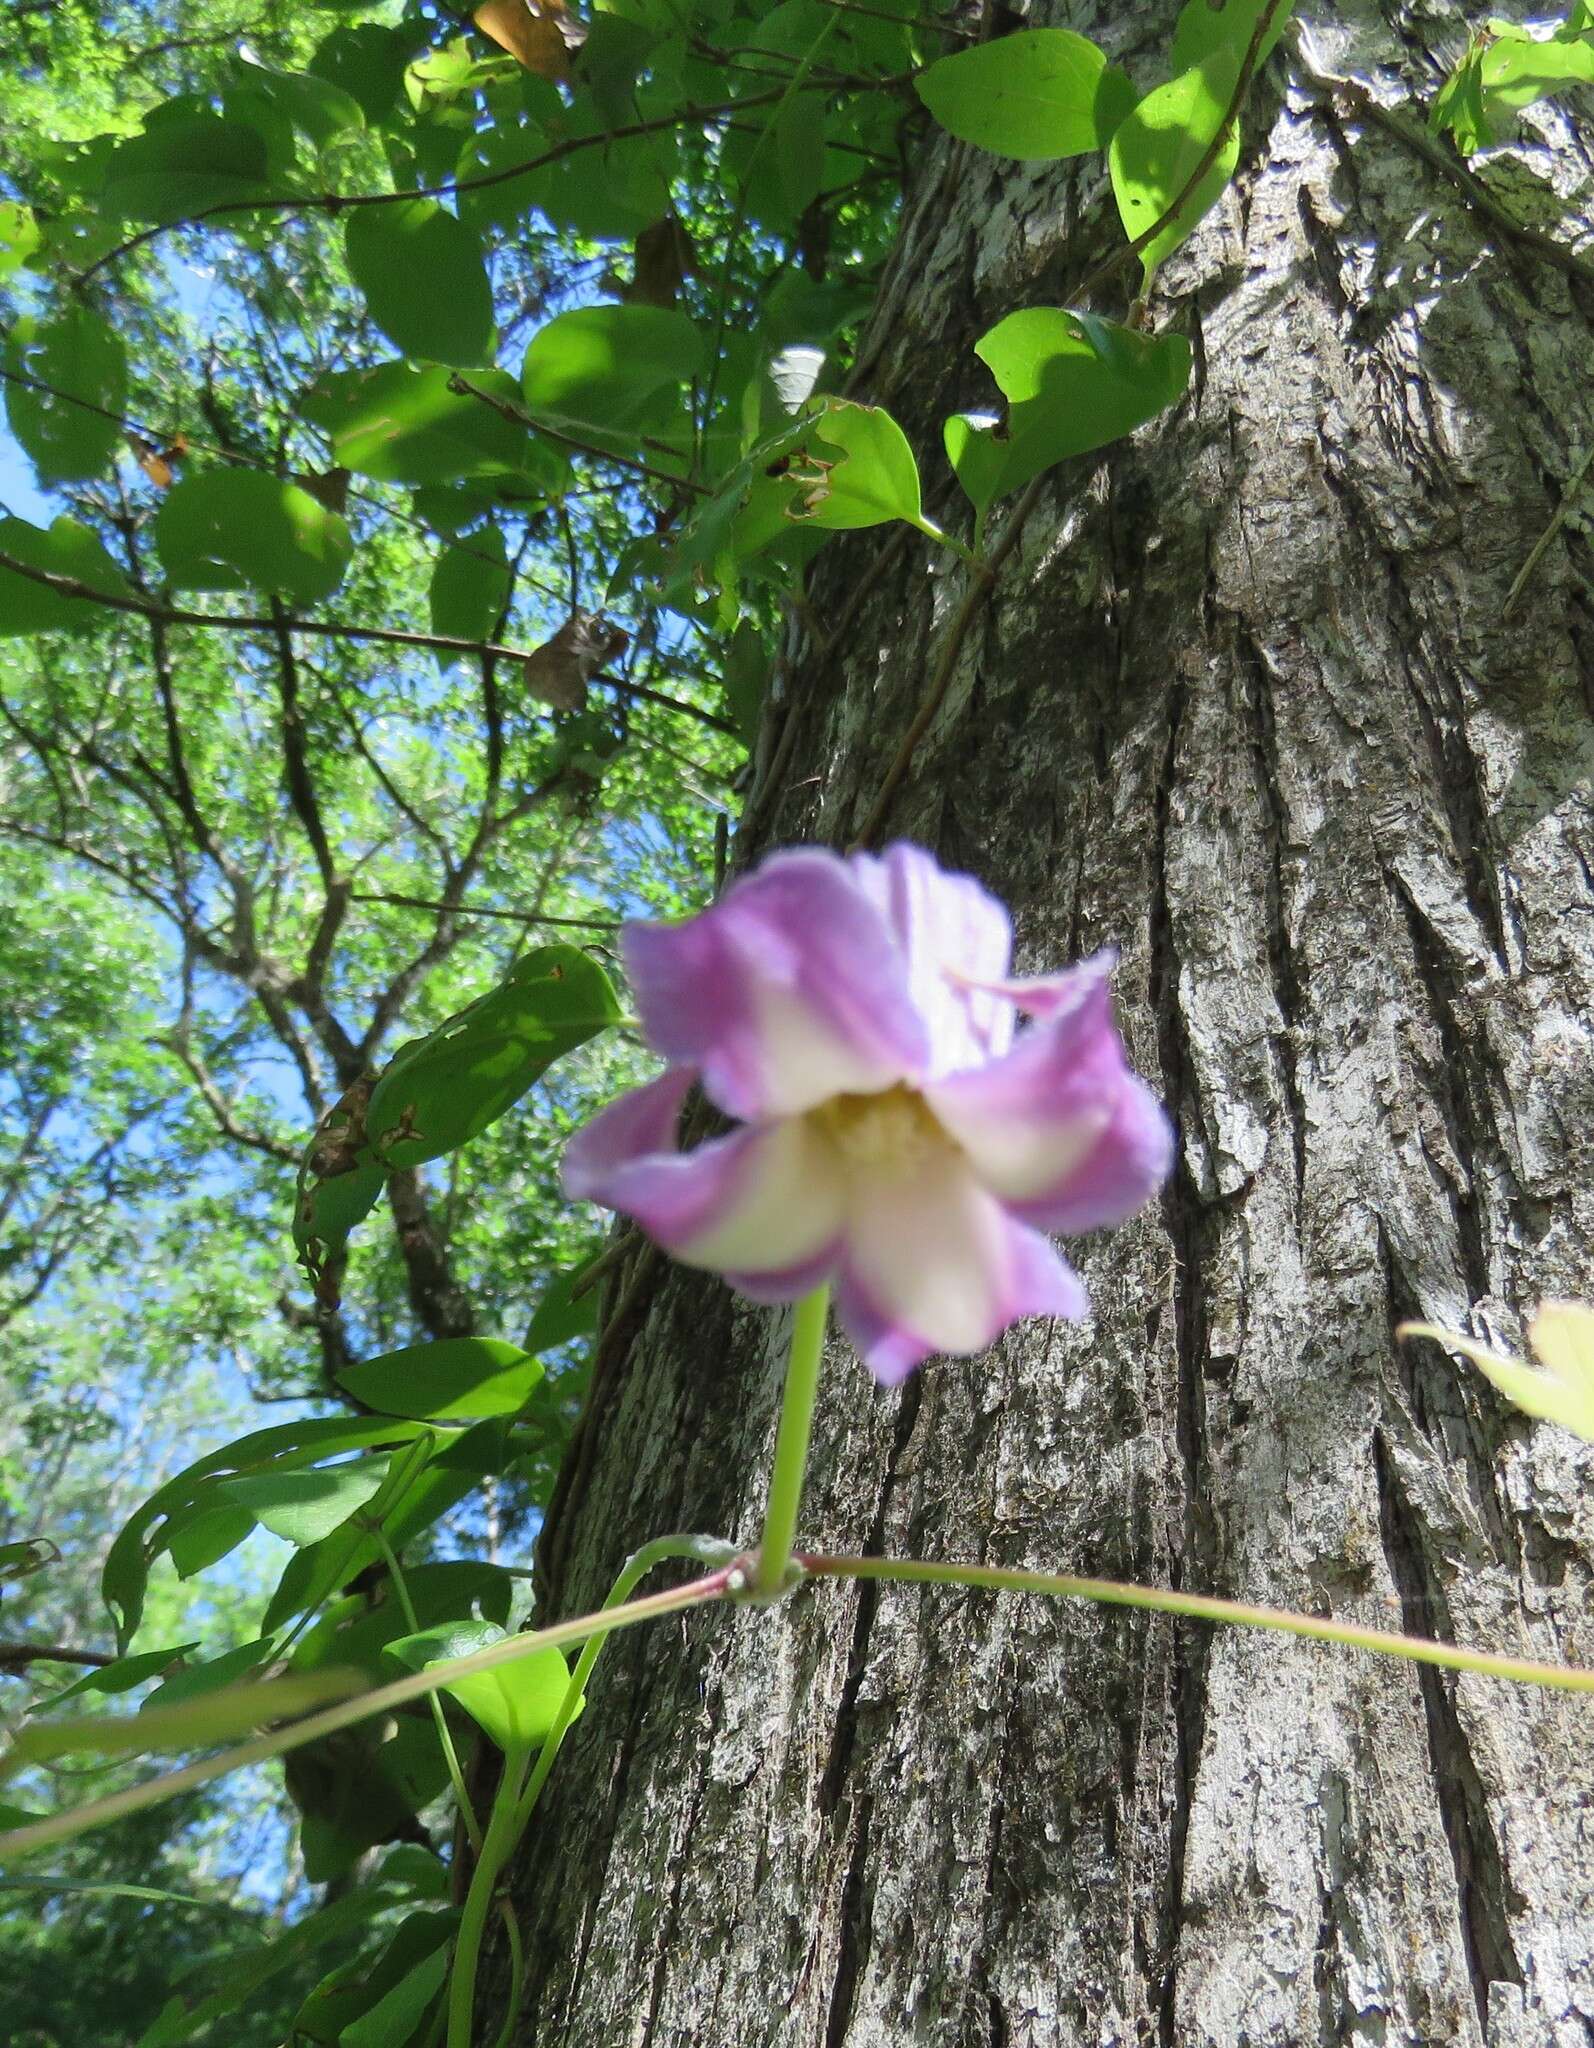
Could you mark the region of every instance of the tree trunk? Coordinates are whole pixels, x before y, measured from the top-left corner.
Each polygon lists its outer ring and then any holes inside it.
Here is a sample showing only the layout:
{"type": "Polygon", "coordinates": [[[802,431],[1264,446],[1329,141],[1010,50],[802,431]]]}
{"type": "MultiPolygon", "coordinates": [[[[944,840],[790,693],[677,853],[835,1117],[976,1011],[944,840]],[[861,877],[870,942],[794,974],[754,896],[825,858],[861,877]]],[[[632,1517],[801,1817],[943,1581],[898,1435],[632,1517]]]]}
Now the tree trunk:
{"type": "MultiPolygon", "coordinates": [[[[1431,160],[1307,78],[1287,43],[1253,93],[1240,179],[1166,274],[1152,314],[1193,332],[1197,369],[1189,400],[1130,444],[1052,475],[978,622],[887,820],[1012,901],[1027,970],[1116,944],[1125,1038],[1180,1124],[1182,1161],[1159,1213],[1073,1249],[1096,1306],[1089,1326],[1022,1325],[983,1359],[934,1363],[889,1397],[833,1342],[803,1528],[811,1543],[1131,1577],[1593,1663],[1594,1452],[1511,1411],[1473,1371],[1391,1335],[1402,1316],[1478,1323],[1506,1343],[1541,1296],[1594,1292],[1594,817],[1594,559],[1576,518],[1560,529],[1507,619],[1506,594],[1594,435],[1588,371],[1594,289],[1477,218],[1431,160]]],[[[1362,2043],[1587,2048],[1594,2039],[1594,1703],[1259,1635],[1012,1596],[829,1584],[769,1612],[719,1611],[615,1639],[516,1874],[530,1967],[517,2043],[694,2048],[1362,2043]]],[[[599,1397],[542,1552],[549,1612],[593,1607],[630,1548],[671,1527],[755,1540],[787,1323],[649,1257],[606,1337],[599,1397]]],[[[989,397],[971,340],[1015,305],[1058,303],[1118,235],[1098,167],[1013,165],[942,141],[928,146],[866,352],[868,382],[930,459],[945,411],[989,397]]],[[[815,577],[821,618],[867,586],[834,659],[797,648],[761,752],[772,767],[755,844],[854,837],[918,704],[964,577],[940,559],[867,535],[832,546],[815,577]]],[[[1316,15],[1315,62],[1424,97],[1462,35],[1459,11],[1351,1],[1316,15]]],[[[1054,7],[1155,81],[1177,8],[1054,7]]],[[[1534,171],[1574,187],[1588,158],[1558,112],[1534,171]]]]}

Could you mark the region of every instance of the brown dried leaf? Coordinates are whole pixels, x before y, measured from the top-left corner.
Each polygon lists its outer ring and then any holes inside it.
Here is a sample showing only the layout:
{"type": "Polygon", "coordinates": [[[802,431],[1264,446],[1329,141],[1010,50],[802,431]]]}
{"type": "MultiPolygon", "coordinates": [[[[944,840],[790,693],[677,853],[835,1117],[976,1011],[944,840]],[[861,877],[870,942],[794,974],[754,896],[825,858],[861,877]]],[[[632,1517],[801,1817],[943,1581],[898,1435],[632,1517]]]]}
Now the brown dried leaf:
{"type": "Polygon", "coordinates": [[[162,490],[170,488],[176,479],[172,459],[178,452],[175,448],[165,453],[136,434],[129,433],[128,439],[138,465],[150,482],[162,490]]]}
{"type": "Polygon", "coordinates": [[[587,28],[570,16],[562,0],[484,0],[471,16],[477,28],[534,74],[556,82],[567,81],[571,74],[571,57],[586,40],[587,28]]]}
{"type": "Polygon", "coordinates": [[[634,277],[620,294],[627,302],[649,304],[667,308],[675,305],[683,280],[696,272],[696,249],[688,230],[673,212],[643,230],[636,238],[634,277]]]}
{"type": "Polygon", "coordinates": [[[347,468],[335,467],[323,473],[300,473],[292,479],[327,509],[341,515],[346,511],[351,473],[347,468]]]}
{"type": "Polygon", "coordinates": [[[554,635],[526,657],[524,669],[527,685],[533,695],[561,710],[578,711],[586,706],[588,679],[628,645],[628,634],[607,620],[602,613],[575,612],[554,635]]]}

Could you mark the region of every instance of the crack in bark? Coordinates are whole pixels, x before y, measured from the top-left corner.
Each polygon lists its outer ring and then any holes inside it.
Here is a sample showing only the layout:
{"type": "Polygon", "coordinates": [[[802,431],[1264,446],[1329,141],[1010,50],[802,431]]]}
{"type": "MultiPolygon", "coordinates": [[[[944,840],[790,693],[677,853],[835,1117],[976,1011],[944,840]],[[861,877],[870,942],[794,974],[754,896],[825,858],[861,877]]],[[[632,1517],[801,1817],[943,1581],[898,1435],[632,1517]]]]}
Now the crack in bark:
{"type": "MultiPolygon", "coordinates": [[[[1445,1677],[1434,1666],[1416,1666],[1423,1701],[1433,1786],[1455,1873],[1460,1941],[1482,2036],[1488,2040],[1489,1984],[1502,1981],[1522,1986],[1525,1980],[1510,1934],[1510,1903],[1501,1855],[1481,1780],[1445,1677]]],[[[1383,1551],[1402,1607],[1404,1629],[1414,1635],[1452,1634],[1447,1601],[1428,1561],[1418,1520],[1400,1485],[1381,1429],[1373,1437],[1383,1551]]]]}
{"type": "Polygon", "coordinates": [[[866,1868],[874,1797],[867,1793],[862,1796],[854,1814],[851,1851],[840,1903],[839,1930],[840,1938],[827,2014],[824,2040],[825,2048],[844,2048],[856,1997],[857,1981],[868,1955],[869,1924],[865,1906],[864,1872],[866,1868]]]}
{"type": "Polygon", "coordinates": [[[1306,1106],[1299,1080],[1297,1046],[1303,1008],[1303,985],[1288,927],[1285,884],[1285,850],[1288,838],[1288,813],[1282,791],[1275,716],[1265,656],[1254,638],[1247,633],[1238,641],[1237,663],[1250,685],[1248,696],[1254,727],[1253,753],[1264,828],[1266,865],[1263,880],[1263,910],[1266,926],[1270,974],[1281,1021],[1276,1047],[1292,1145],[1296,1237],[1301,1242],[1306,1168],[1306,1106]]]}
{"type": "MultiPolygon", "coordinates": [[[[1204,1425],[1201,1366],[1204,1338],[1200,1283],[1200,1198],[1183,1153],[1164,1192],[1164,1213],[1175,1256],[1174,1303],[1176,1375],[1175,1437],[1182,1478],[1181,1529],[1170,1547],[1169,1574],[1175,1588],[1183,1583],[1187,1563],[1204,1547],[1199,1526],[1204,1425]]],[[[1173,1808],[1169,1818],[1169,1863],[1160,1921],[1160,1979],[1156,1986],[1156,2023],[1163,2048],[1176,2045],[1179,1942],[1183,1912],[1184,1864],[1195,1777],[1203,1734],[1209,1629],[1175,1627],[1172,1634],[1170,1691],[1176,1703],[1173,1808]]],[[[1169,826],[1180,739],[1189,691],[1182,677],[1170,686],[1165,750],[1155,798],[1151,943],[1150,998],[1157,1018],[1165,1101],[1177,1126],[1193,1096],[1191,1060],[1180,1014],[1177,959],[1168,886],[1169,826]]]]}

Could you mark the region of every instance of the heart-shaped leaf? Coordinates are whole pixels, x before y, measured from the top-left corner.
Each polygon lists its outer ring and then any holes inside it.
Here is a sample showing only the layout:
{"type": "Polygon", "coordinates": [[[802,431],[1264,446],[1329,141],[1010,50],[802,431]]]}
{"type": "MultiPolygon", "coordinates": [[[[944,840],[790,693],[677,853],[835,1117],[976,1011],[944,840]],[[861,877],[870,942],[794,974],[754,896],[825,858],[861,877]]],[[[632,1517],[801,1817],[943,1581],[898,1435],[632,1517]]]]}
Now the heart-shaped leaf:
{"type": "Polygon", "coordinates": [[[938,59],[915,79],[915,89],[937,122],[957,137],[992,152],[1028,161],[1049,160],[1105,148],[1136,100],[1131,82],[1090,39],[1060,27],[1025,28],[938,59]]]}

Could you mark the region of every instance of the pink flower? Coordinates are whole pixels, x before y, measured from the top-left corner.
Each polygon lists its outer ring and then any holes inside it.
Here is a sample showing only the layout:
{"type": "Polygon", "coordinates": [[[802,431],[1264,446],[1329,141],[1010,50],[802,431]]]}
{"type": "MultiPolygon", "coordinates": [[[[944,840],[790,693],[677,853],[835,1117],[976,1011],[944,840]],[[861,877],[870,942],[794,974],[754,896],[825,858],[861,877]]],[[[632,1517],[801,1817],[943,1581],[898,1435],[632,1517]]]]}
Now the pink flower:
{"type": "Polygon", "coordinates": [[[1109,1010],[1110,953],[1049,977],[1010,980],[1011,928],[1007,911],[970,876],[945,873],[923,849],[899,843],[879,857],[801,848],[772,855],[707,911],[680,924],[630,923],[621,944],[647,1039],[670,1063],[664,1075],[618,1099],[572,1139],[563,1162],[566,1192],[623,1211],[684,1264],[716,1270],[755,1301],[787,1301],[834,1277],[839,1315],[878,1380],[895,1385],[929,1354],[974,1354],[1023,1315],[1084,1316],[1084,1287],[1042,1232],[1075,1233],[1122,1221],[1140,1208],[1169,1173],[1174,1135],[1161,1107],[1129,1068],[1109,1010]],[[676,1144],[678,1113],[693,1082],[741,1127],[683,1153],[676,1144]],[[1015,1033],[1017,1011],[1034,1020],[1015,1033]]]}

